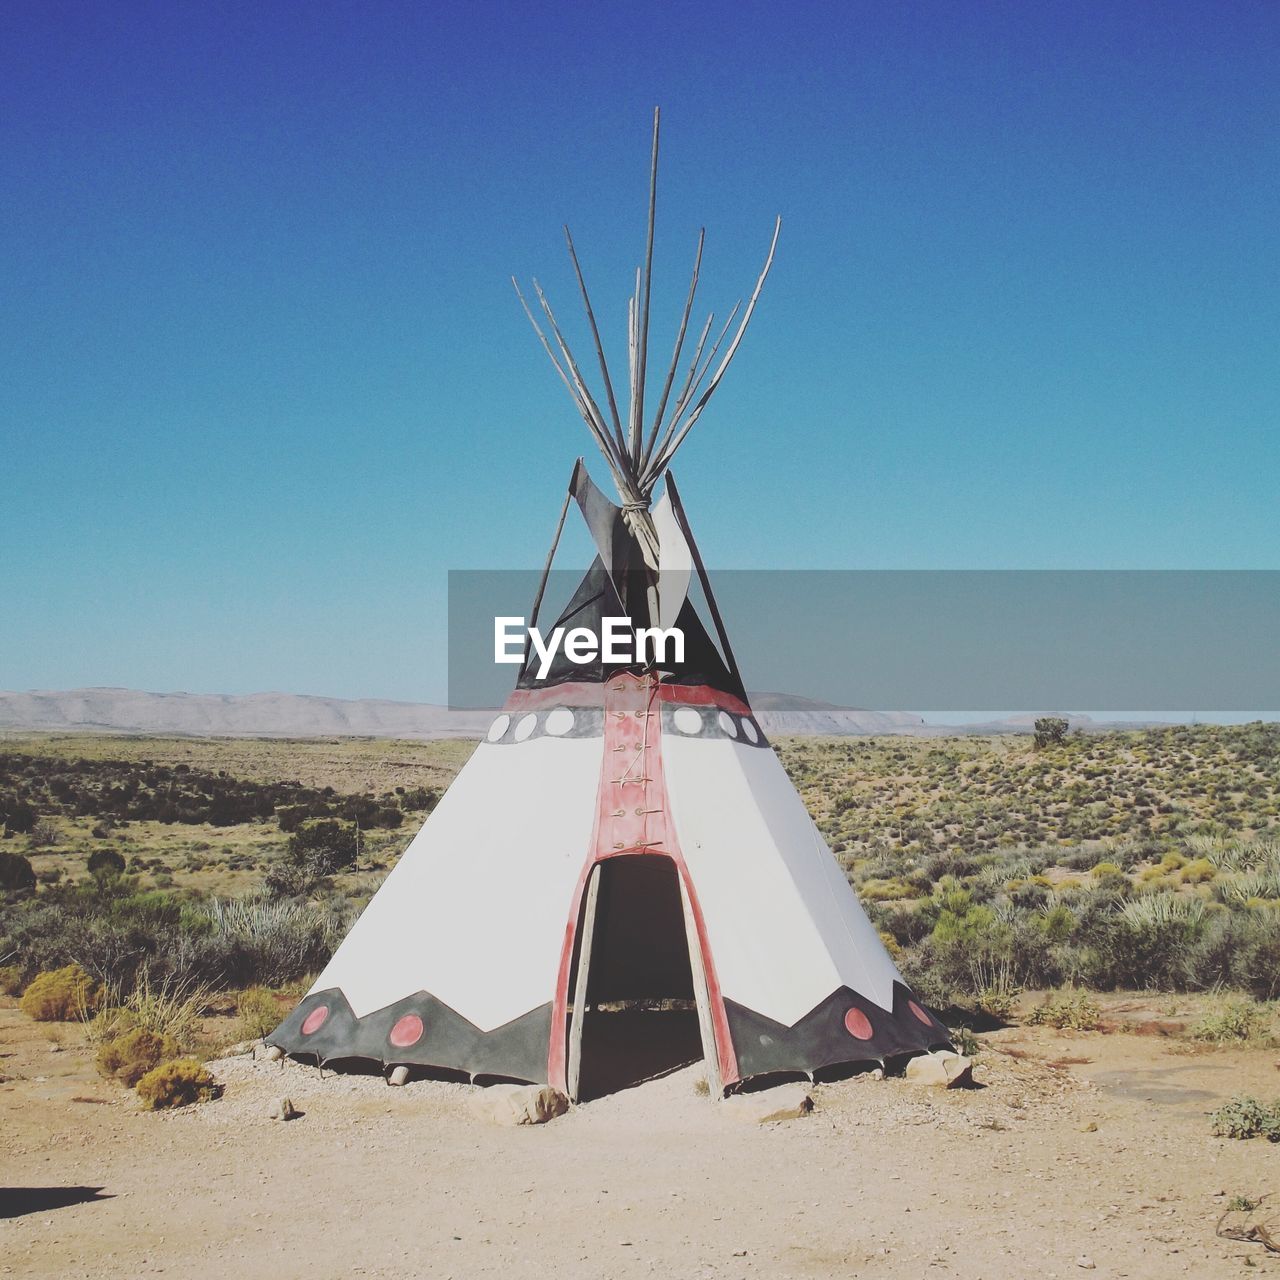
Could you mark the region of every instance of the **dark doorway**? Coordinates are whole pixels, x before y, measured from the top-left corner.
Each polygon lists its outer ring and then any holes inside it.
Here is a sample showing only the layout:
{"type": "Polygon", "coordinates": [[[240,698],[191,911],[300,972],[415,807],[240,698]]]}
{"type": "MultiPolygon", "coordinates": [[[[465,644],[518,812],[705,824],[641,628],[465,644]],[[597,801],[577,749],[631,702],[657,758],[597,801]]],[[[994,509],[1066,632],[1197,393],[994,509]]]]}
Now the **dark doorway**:
{"type": "Polygon", "coordinates": [[[573,1036],[581,1032],[576,1096],[580,1101],[603,1096],[702,1059],[703,1052],[678,871],[673,861],[661,855],[621,856],[601,862],[593,871],[594,882],[585,898],[579,932],[580,950],[569,987],[576,1003],[570,1014],[570,1062],[574,1060],[573,1036]]]}

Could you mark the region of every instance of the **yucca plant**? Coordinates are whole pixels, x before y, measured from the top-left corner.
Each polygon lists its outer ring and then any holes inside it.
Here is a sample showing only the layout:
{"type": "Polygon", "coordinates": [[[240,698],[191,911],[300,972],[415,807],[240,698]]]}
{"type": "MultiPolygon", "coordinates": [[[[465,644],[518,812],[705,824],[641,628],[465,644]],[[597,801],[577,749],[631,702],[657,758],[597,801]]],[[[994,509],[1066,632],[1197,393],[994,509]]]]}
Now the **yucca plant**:
{"type": "Polygon", "coordinates": [[[1200,897],[1166,892],[1148,893],[1120,904],[1117,909],[1118,916],[1129,926],[1136,929],[1165,926],[1173,924],[1199,924],[1205,917],[1207,910],[1206,903],[1200,897]]]}
{"type": "Polygon", "coordinates": [[[286,899],[212,900],[207,909],[214,937],[227,945],[242,973],[227,973],[229,982],[241,976],[243,983],[277,987],[297,977],[301,973],[321,968],[345,933],[347,920],[342,913],[286,899]]]}
{"type": "Polygon", "coordinates": [[[1223,880],[1216,890],[1221,900],[1233,905],[1249,905],[1252,900],[1280,900],[1280,867],[1238,873],[1223,880]]]}

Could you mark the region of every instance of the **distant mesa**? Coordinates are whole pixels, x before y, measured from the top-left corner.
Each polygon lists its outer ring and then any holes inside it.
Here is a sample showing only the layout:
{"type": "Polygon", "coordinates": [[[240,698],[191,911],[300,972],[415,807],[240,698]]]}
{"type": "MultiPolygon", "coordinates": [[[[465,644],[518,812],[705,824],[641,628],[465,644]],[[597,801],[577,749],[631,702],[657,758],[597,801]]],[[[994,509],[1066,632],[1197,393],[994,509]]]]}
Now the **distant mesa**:
{"type": "Polygon", "coordinates": [[[0,692],[0,729],[116,732],[159,735],[253,737],[358,737],[405,738],[480,737],[493,718],[490,711],[453,711],[436,705],[380,700],[350,700],[279,693],[236,695],[149,692],[115,688],[91,688],[63,691],[0,692]]]}
{"type": "MultiPolygon", "coordinates": [[[[0,731],[102,732],[203,737],[355,737],[429,739],[483,736],[497,709],[453,710],[440,705],[371,699],[354,700],[282,693],[239,695],[149,692],[119,688],[91,688],[62,691],[0,692],[0,731]]],[[[844,707],[787,693],[757,692],[749,696],[767,735],[827,735],[840,736],[896,734],[926,736],[961,733],[1031,733],[1034,715],[966,725],[930,725],[919,714],[844,707]]],[[[1085,716],[1070,716],[1072,728],[1134,727],[1095,723],[1085,716]]]]}

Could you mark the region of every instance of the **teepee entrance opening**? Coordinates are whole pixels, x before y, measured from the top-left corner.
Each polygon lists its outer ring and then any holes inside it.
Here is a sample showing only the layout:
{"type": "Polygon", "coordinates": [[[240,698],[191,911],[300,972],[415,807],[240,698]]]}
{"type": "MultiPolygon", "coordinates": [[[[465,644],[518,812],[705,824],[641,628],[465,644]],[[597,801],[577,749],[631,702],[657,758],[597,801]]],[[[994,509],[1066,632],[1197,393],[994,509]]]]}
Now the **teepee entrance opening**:
{"type": "Polygon", "coordinates": [[[584,896],[569,990],[573,995],[567,1018],[569,1094],[577,1100],[587,1100],[624,1089],[702,1059],[703,1047],[698,1008],[701,965],[692,961],[684,901],[677,866],[669,857],[648,854],[613,857],[594,866],[584,896]]]}

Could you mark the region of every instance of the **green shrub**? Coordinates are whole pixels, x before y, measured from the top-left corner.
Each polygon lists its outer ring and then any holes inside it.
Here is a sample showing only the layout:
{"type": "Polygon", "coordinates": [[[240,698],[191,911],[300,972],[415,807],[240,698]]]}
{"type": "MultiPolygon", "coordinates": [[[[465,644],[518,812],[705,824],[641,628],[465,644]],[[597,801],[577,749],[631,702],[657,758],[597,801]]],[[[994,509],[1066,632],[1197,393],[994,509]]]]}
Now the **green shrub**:
{"type": "Polygon", "coordinates": [[[1181,879],[1183,883],[1192,884],[1204,883],[1213,879],[1216,873],[1216,869],[1213,863],[1207,858],[1200,858],[1189,863],[1181,869],[1181,879]]]}
{"type": "Polygon", "coordinates": [[[1097,845],[1088,845],[1066,852],[1059,853],[1055,864],[1069,870],[1080,871],[1090,870],[1104,859],[1104,851],[1102,847],[1097,845]]]}
{"type": "Polygon", "coordinates": [[[0,853],[0,891],[16,891],[33,889],[36,884],[36,877],[31,862],[24,856],[4,851],[0,853]]]}
{"type": "Polygon", "coordinates": [[[237,1000],[237,1010],[239,1018],[239,1035],[242,1040],[261,1039],[278,1026],[282,1019],[282,1011],[276,996],[271,992],[260,987],[253,987],[241,993],[237,1000]]]}
{"type": "Polygon", "coordinates": [[[1031,1025],[1047,1025],[1058,1029],[1087,1030],[1096,1030],[1100,1023],[1100,1008],[1097,1002],[1085,992],[1059,992],[1052,994],[1040,1005],[1033,1010],[1028,1020],[1031,1025]]]}
{"type": "Polygon", "coordinates": [[[1094,867],[1091,872],[1094,882],[1094,891],[1103,892],[1118,896],[1127,895],[1132,889],[1132,884],[1124,873],[1115,868],[1114,864],[1102,863],[1094,867]]]}
{"type": "Polygon", "coordinates": [[[1192,1037],[1198,1040],[1216,1043],[1224,1043],[1262,1039],[1268,1035],[1270,1028],[1270,1019],[1266,1010],[1249,1000],[1235,1000],[1227,1002],[1218,1010],[1205,1016],[1192,1030],[1192,1037]]]}
{"type": "Polygon", "coordinates": [[[113,877],[122,875],[126,868],[125,858],[116,850],[108,847],[95,850],[87,857],[86,868],[90,875],[97,877],[113,877]]]}
{"type": "Polygon", "coordinates": [[[1039,925],[1048,940],[1055,942],[1062,942],[1069,938],[1075,926],[1076,920],[1070,908],[1061,903],[1044,906],[1039,919],[1039,925]]]}
{"type": "Polygon", "coordinates": [[[277,987],[321,969],[347,928],[348,912],[335,904],[316,905],[255,900],[204,905],[165,891],[142,892],[124,876],[60,886],[18,902],[0,903],[0,955],[18,957],[25,973],[56,969],[75,961],[122,997],[141,985],[172,991],[184,985],[240,989],[256,985],[277,987]]]}
{"type": "Polygon", "coordinates": [[[1036,750],[1041,750],[1060,745],[1065,741],[1069,726],[1068,719],[1057,717],[1042,717],[1035,720],[1034,725],[1034,745],[1036,750]]]}
{"type": "Polygon", "coordinates": [[[8,802],[7,806],[0,810],[0,818],[4,823],[6,836],[29,833],[33,830],[38,819],[38,815],[34,807],[25,801],[15,799],[8,802]]]}
{"type": "Polygon", "coordinates": [[[1272,1142],[1280,1142],[1280,1100],[1269,1106],[1249,1095],[1238,1095],[1211,1114],[1210,1121],[1213,1135],[1238,1139],[1250,1139],[1256,1137],[1263,1137],[1272,1142]]]}
{"type": "Polygon", "coordinates": [[[1259,1000],[1270,1000],[1280,996],[1280,913],[1263,908],[1220,912],[1209,921],[1199,938],[1184,958],[1184,970],[1194,985],[1206,988],[1221,986],[1245,991],[1259,1000]]]}
{"type": "Polygon", "coordinates": [[[0,993],[9,996],[16,996],[20,994],[23,988],[23,975],[20,966],[14,965],[0,967],[0,993]]]}
{"type": "Polygon", "coordinates": [[[243,988],[255,985],[278,987],[321,969],[346,931],[349,916],[342,910],[317,908],[296,902],[245,899],[212,902],[207,909],[215,941],[229,952],[224,981],[243,988]]]}
{"type": "Polygon", "coordinates": [[[1194,982],[1190,970],[1197,945],[1210,925],[1207,904],[1197,897],[1152,891],[1129,901],[1101,902],[1075,935],[1085,948],[1078,971],[1082,982],[1101,989],[1128,988],[1168,990],[1184,990],[1194,982]]]}
{"type": "Polygon", "coordinates": [[[137,1093],[144,1106],[151,1110],[178,1107],[209,1100],[214,1096],[215,1084],[213,1077],[193,1058],[182,1058],[155,1067],[144,1074],[137,1083],[137,1093]]]}
{"type": "Polygon", "coordinates": [[[305,897],[314,891],[323,879],[310,865],[297,865],[281,859],[270,867],[264,878],[262,888],[267,897],[275,900],[305,897]]]}
{"type": "Polygon", "coordinates": [[[871,879],[864,882],[858,887],[859,897],[864,901],[894,901],[919,896],[919,890],[897,878],[885,880],[871,879]]]}
{"type": "Polygon", "coordinates": [[[889,954],[896,962],[901,957],[902,949],[895,936],[889,931],[882,929],[877,932],[882,942],[889,954]]]}
{"type": "Polygon", "coordinates": [[[57,822],[48,817],[41,817],[35,824],[30,833],[32,846],[38,848],[50,848],[62,843],[62,831],[57,822]]]}
{"type": "Polygon", "coordinates": [[[27,986],[20,1003],[21,1010],[36,1021],[66,1021],[95,1011],[98,999],[98,986],[80,965],[73,963],[59,969],[41,973],[27,986]]]}
{"type": "Polygon", "coordinates": [[[1013,1015],[1019,990],[1003,984],[995,984],[983,987],[977,994],[975,1002],[978,1010],[1001,1022],[1008,1022],[1013,1015]]]}
{"type": "Polygon", "coordinates": [[[176,1058],[180,1050],[175,1038],[168,1035],[159,1035],[144,1027],[138,1026],[100,1045],[96,1058],[97,1067],[102,1074],[116,1078],[127,1087],[135,1087],[143,1076],[164,1062],[176,1058]]]}
{"type": "Polygon", "coordinates": [[[356,856],[356,833],[353,825],[333,819],[323,819],[302,823],[290,838],[287,847],[287,859],[296,866],[306,866],[320,875],[328,875],[354,863],[356,856]]]}

